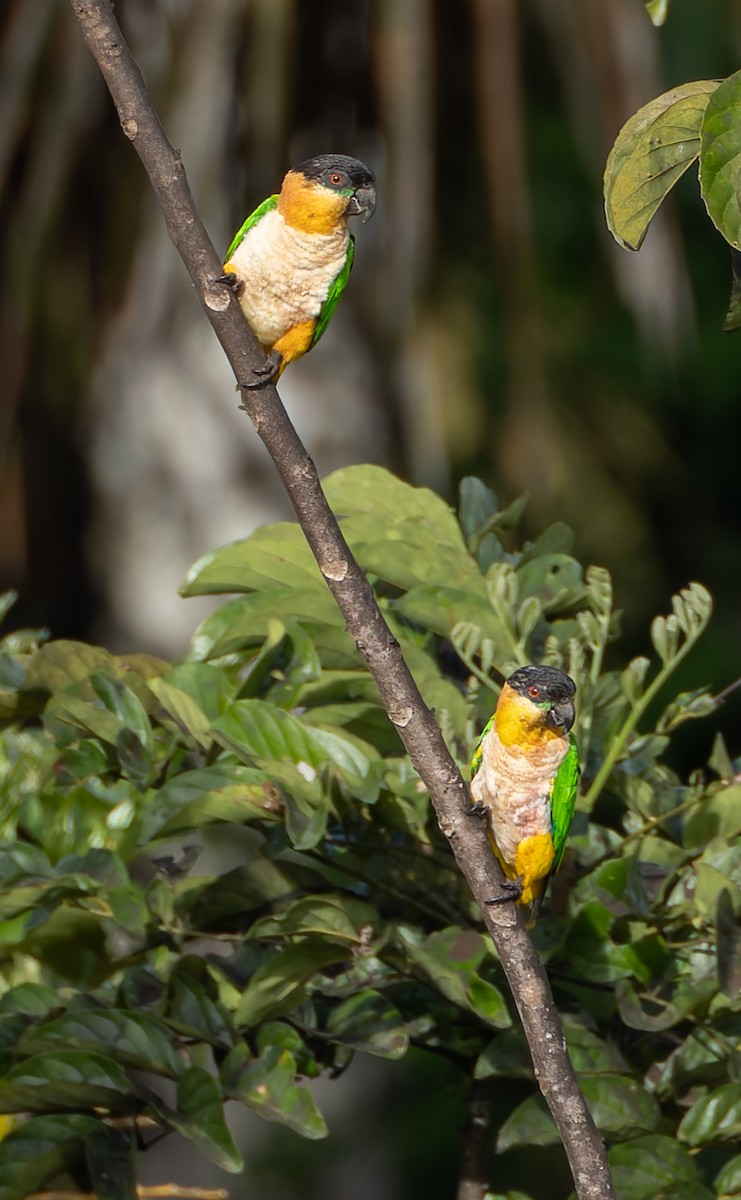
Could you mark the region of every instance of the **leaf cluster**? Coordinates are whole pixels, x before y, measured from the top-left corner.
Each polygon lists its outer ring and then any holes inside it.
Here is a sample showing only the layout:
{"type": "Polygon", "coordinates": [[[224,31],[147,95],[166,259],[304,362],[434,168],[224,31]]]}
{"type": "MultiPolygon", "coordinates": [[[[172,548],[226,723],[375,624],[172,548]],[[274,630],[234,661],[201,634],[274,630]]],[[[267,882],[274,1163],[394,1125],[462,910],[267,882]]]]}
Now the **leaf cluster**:
{"type": "MultiPolygon", "coordinates": [[[[660,205],[675,184],[696,160],[699,164],[700,191],[710,219],[731,247],[733,282],[731,298],[724,325],[726,332],[741,327],[741,192],[738,185],[741,168],[741,71],[723,80],[693,81],[671,89],[640,109],[620,130],[607,162],[604,179],[605,210],[608,227],[618,243],[628,249],[638,250],[660,205]]],[[[655,16],[665,16],[657,4],[655,16]]]]}
{"type": "MultiPolygon", "coordinates": [[[[38,1188],[78,1186],[108,1200],[135,1196],[138,1153],[174,1129],[227,1171],[243,1168],[224,1115],[227,1103],[242,1105],[311,1139],[328,1132],[309,1082],[344,1070],[358,1051],[397,1060],[412,1045],[443,1056],[502,1094],[516,1082],[518,1099],[497,1133],[497,1150],[556,1142],[557,1134],[540,1100],[499,962],[373,684],[295,524],[282,522],[206,556],[190,571],[184,593],[233,595],[198,627],[187,659],[173,666],[146,655],[114,656],[101,649],[22,631],[0,642],[0,971],[0,1111],[12,1119],[0,1149],[0,1200],[19,1200],[38,1188]]],[[[328,498],[455,756],[465,769],[474,740],[512,667],[535,659],[564,667],[578,682],[577,730],[584,770],[571,847],[536,937],[548,963],[571,1053],[597,1123],[609,1141],[621,1198],[733,1195],[741,1170],[732,1149],[741,1125],[739,1060],[741,940],[740,788],[735,765],[719,742],[706,775],[681,781],[664,761],[668,743],[685,721],[712,714],[718,702],[705,690],[660,701],[672,672],[700,635],[710,617],[710,596],[698,583],[683,590],[651,628],[652,655],[616,669],[608,664],[619,629],[608,572],[576,561],[569,529],[558,523],[523,545],[516,534],[522,501],[503,510],[481,482],[465,480],[458,516],[434,493],[410,487],[379,468],[356,466],[326,480],[328,498]]]]}

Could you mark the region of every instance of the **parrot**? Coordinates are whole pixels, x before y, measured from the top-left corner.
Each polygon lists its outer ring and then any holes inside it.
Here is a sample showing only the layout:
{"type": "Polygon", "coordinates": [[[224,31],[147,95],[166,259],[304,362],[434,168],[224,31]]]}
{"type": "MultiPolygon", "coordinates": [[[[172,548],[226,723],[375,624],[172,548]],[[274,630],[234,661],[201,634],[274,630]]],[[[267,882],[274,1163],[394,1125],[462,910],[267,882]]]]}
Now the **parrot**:
{"type": "Polygon", "coordinates": [[[487,817],[490,844],[510,885],[501,900],[511,899],[528,908],[528,928],[533,925],[549,879],[561,863],[575,805],[580,767],[577,743],[571,731],[575,716],[574,700],[576,689],[573,679],[558,668],[530,664],[514,671],[503,685],[494,714],[483,729],[473,754],[471,768],[472,813],[487,817]]]}
{"type": "Polygon", "coordinates": [[[267,355],[265,365],[254,369],[255,378],[241,386],[257,388],[276,382],[288,364],[310,350],[324,333],[345,288],[354,261],[355,243],[348,227],[348,218],[359,215],[364,223],[372,216],[377,202],[374,173],[359,160],[340,154],[323,154],[300,163],[284,176],[279,194],[271,195],[252,212],[233,238],[224,260],[224,273],[218,280],[234,289],[244,316],[267,355]]]}

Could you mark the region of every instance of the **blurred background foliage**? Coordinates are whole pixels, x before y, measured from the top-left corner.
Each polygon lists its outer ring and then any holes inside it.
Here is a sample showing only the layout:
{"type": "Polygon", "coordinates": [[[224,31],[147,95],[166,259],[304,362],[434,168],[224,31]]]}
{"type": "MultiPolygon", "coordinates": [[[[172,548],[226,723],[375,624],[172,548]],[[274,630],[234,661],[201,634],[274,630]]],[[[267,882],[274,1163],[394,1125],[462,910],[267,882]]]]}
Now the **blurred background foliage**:
{"type": "MultiPolygon", "coordinates": [[[[93,646],[21,631],[0,641],[0,1010],[0,1113],[26,1115],[0,1143],[0,1200],[19,1200],[42,1189],[94,1191],[100,1200],[133,1200],[136,1182],[223,1183],[234,1198],[481,1198],[459,1169],[465,1161],[472,1181],[489,1180],[498,1200],[566,1200],[572,1191],[560,1142],[539,1091],[501,966],[416,775],[296,523],[280,522],[204,556],[188,573],[185,595],[232,595],[200,624],[186,659],[173,666],[145,653],[116,656],[93,646]]],[[[548,969],[579,1081],[609,1148],[619,1200],[730,1200],[741,1195],[739,1035],[741,1031],[741,764],[718,737],[708,766],[685,779],[666,766],[666,750],[691,721],[712,716],[723,700],[705,691],[676,693],[652,721],[646,706],[706,629],[713,603],[700,584],[683,589],[650,629],[651,655],[606,668],[606,650],[619,637],[609,573],[571,557],[563,523],[523,544],[516,515],[475,478],[462,483],[459,518],[441,498],[376,466],[337,470],[326,481],[327,495],[423,694],[465,773],[475,735],[494,706],[502,673],[537,658],[569,670],[577,684],[577,730],[584,773],[566,859],[532,935],[548,969]]]]}
{"type": "MultiPolygon", "coordinates": [[[[459,477],[472,470],[509,498],[527,489],[531,532],[556,515],[574,526],[581,553],[612,570],[631,639],[672,591],[691,577],[703,578],[717,596],[717,619],[698,669],[704,680],[726,671],[729,644],[738,645],[736,455],[741,429],[736,340],[720,334],[729,280],[728,251],[701,211],[693,169],[656,221],[639,255],[612,245],[601,212],[600,182],[606,154],[622,122],[647,100],[678,81],[727,75],[738,66],[741,20],[732,0],[677,0],[663,29],[653,27],[640,0],[475,0],[456,6],[424,0],[215,0],[120,1],[117,12],[171,136],[182,150],[194,193],[217,247],[223,249],[245,212],[277,186],[287,165],[319,151],[338,148],[366,159],[378,174],[381,202],[374,222],[361,230],[353,283],[329,336],[284,382],[284,397],[322,472],[350,461],[377,460],[452,497],[459,477]]],[[[266,458],[232,402],[231,379],[167,239],[141,167],[127,144],[64,0],[8,0],[0,16],[0,144],[2,292],[0,315],[0,583],[21,588],[21,619],[49,625],[56,635],[97,636],[113,647],[182,652],[195,617],[173,595],[183,572],[199,553],[286,511],[266,458]]]]}

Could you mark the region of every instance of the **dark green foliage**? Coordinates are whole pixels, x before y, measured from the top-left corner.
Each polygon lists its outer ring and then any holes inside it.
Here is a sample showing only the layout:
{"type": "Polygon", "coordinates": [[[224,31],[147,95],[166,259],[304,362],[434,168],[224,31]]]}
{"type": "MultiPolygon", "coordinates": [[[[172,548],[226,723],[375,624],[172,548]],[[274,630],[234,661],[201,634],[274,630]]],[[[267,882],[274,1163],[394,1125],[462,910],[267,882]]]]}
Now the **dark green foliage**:
{"type": "MultiPolygon", "coordinates": [[[[344,1068],[357,1050],[397,1060],[411,1044],[459,1063],[462,1080],[518,1081],[517,1102],[495,1133],[497,1149],[553,1143],[557,1136],[538,1093],[500,966],[430,811],[429,800],[383,713],[377,693],[295,525],[281,523],[205,557],[191,571],[185,594],[238,593],[198,628],[188,660],[174,667],[145,655],[117,657],[92,647],[19,634],[0,645],[0,837],[2,992],[0,999],[0,1112],[23,1114],[0,1145],[0,1199],[15,1200],[68,1176],[110,1200],[133,1196],[142,1120],[182,1133],[226,1171],[243,1166],[224,1119],[224,1102],[231,1100],[310,1139],[326,1136],[326,1124],[305,1081],[344,1068]],[[238,826],[245,861],[220,875],[200,874],[197,855],[214,825],[238,826]]],[[[682,781],[665,763],[667,748],[684,721],[712,714],[717,702],[705,691],[671,697],[662,687],[708,623],[711,598],[697,583],[682,591],[650,629],[657,663],[639,657],[620,670],[604,665],[619,628],[607,573],[573,559],[569,531],[557,524],[521,548],[515,532],[521,505],[500,512],[493,494],[473,479],[464,482],[460,521],[442,500],[375,467],[338,471],[326,490],[423,692],[462,767],[496,699],[500,675],[534,658],[565,668],[578,682],[577,734],[585,767],[569,849],[552,899],[534,932],[555,988],[571,1053],[597,1122],[610,1143],[621,1200],[734,1194],[741,1171],[733,1153],[741,1131],[739,979],[741,975],[741,785],[724,746],[716,745],[709,770],[682,781]]]]}

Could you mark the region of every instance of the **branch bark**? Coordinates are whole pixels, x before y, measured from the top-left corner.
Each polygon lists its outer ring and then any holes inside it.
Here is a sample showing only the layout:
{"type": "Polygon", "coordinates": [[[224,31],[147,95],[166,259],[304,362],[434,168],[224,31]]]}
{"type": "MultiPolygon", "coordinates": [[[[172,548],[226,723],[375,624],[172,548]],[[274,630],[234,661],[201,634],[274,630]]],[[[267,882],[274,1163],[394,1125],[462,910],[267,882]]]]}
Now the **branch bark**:
{"type": "MultiPolygon", "coordinates": [[[[491,853],[483,826],[467,818],[468,790],[376,604],[370,585],[355,561],[322,492],[316,469],[293,427],[274,388],[242,390],[243,405],[273,459],[319,567],[374,678],[387,711],[432,799],[438,822],[474,895],[505,971],[527,1037],[536,1077],[567,1152],[578,1200],[615,1200],[604,1145],[587,1108],[565,1048],[564,1036],[546,975],[519,913],[512,905],[487,906],[484,901],[501,890],[502,876],[491,853]]],[[[170,144],[149,99],[144,81],[116,22],[110,0],[70,0],[86,42],[114,99],[123,130],[139,155],[157,195],[169,235],[188,270],[210,322],[239,381],[251,379],[253,367],[261,365],[265,357],[226,286],[214,282],[223,268],[196,211],[179,154],[170,144]]]]}
{"type": "Polygon", "coordinates": [[[472,1083],[466,1106],[466,1117],[462,1135],[462,1153],[456,1200],[484,1200],[489,1187],[486,1166],[487,1149],[490,1136],[491,1104],[491,1080],[476,1080],[472,1083]]]}

